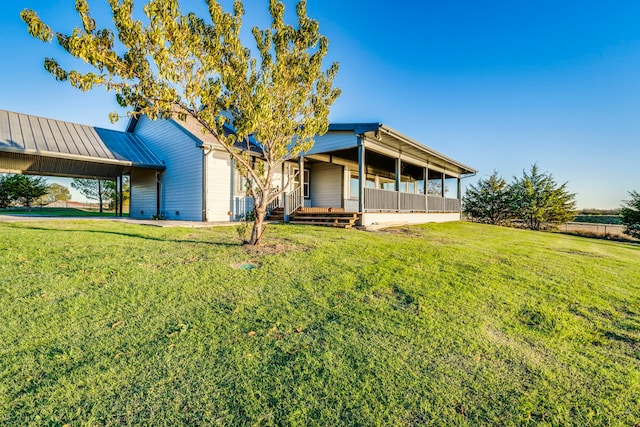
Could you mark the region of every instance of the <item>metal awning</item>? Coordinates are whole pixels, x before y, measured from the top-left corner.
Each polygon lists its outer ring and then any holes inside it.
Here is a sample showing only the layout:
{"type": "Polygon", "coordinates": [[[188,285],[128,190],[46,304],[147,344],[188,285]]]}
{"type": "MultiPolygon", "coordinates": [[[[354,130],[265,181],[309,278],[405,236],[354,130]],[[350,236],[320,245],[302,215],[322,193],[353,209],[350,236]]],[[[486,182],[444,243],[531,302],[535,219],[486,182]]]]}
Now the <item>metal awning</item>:
{"type": "Polygon", "coordinates": [[[130,168],[143,168],[161,170],[165,169],[164,165],[136,134],[93,127],[2,110],[0,110],[0,171],[28,174],[109,179],[115,178],[130,168]]]}

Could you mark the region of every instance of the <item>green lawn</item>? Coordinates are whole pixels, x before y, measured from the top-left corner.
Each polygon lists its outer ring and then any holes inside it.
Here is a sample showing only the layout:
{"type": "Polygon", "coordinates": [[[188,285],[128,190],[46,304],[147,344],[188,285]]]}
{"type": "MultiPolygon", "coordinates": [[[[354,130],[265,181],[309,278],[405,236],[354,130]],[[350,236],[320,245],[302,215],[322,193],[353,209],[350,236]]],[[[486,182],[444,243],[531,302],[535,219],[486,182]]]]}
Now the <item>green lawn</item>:
{"type": "Polygon", "coordinates": [[[18,215],[41,216],[70,217],[102,216],[115,216],[114,212],[106,210],[102,213],[95,209],[62,208],[38,207],[32,207],[31,209],[23,208],[16,208],[0,209],[0,215],[18,215]]]}
{"type": "Polygon", "coordinates": [[[628,425],[638,425],[640,414],[640,245],[466,223],[441,224],[399,228],[377,233],[298,226],[270,226],[264,249],[257,251],[238,246],[235,231],[227,227],[208,229],[157,228],[102,221],[0,223],[0,425],[320,425],[628,425]]]}

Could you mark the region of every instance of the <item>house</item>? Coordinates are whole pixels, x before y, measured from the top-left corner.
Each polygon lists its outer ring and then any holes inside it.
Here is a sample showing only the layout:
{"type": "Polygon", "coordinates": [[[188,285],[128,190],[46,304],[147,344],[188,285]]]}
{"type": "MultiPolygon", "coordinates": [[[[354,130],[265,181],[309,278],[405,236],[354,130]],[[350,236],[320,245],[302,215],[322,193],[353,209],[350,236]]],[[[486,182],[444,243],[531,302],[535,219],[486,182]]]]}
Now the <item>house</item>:
{"type": "MultiPolygon", "coordinates": [[[[275,174],[274,185],[287,189],[276,203],[288,217],[303,208],[313,213],[341,212],[358,213],[361,225],[392,223],[415,223],[453,221],[460,219],[461,178],[475,174],[476,170],[427,147],[387,126],[377,123],[353,123],[349,124],[330,124],[327,134],[317,137],[312,149],[296,161],[284,163],[282,171],[275,174]],[[303,170],[301,184],[298,178],[298,170],[303,170]]],[[[189,117],[186,121],[172,120],[152,120],[144,116],[130,122],[127,131],[140,137],[166,165],[161,181],[161,214],[163,218],[205,221],[225,221],[242,219],[252,208],[252,199],[246,196],[240,175],[235,171],[232,160],[212,134],[202,134],[200,125],[189,117]]],[[[131,178],[131,217],[144,218],[153,210],[154,177],[150,171],[139,170],[131,178]]]]}
{"type": "MultiPolygon", "coordinates": [[[[124,174],[130,175],[130,217],[142,219],[158,217],[191,221],[233,221],[242,219],[253,208],[252,199],[246,196],[245,183],[235,169],[233,161],[213,135],[203,133],[200,125],[189,116],[186,121],[175,119],[153,121],[145,116],[131,119],[125,132],[107,130],[4,111],[0,111],[0,170],[22,173],[116,179],[124,174]]],[[[339,213],[347,214],[351,223],[357,222],[361,225],[455,221],[460,219],[461,178],[477,173],[474,169],[431,149],[383,124],[375,123],[330,124],[328,133],[317,137],[312,149],[299,158],[285,163],[274,178],[274,187],[285,188],[285,193],[270,206],[292,220],[315,214],[314,222],[321,222],[339,213]]]]}

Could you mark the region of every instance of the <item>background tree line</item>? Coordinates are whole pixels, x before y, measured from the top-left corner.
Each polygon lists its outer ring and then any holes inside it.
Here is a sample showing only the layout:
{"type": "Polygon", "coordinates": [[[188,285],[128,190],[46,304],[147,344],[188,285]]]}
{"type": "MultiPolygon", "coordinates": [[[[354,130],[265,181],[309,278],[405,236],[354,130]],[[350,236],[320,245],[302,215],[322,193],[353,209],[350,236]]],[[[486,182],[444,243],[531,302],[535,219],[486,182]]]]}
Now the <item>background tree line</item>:
{"type": "MultiPolygon", "coordinates": [[[[0,174],[0,208],[6,208],[12,206],[23,206],[29,208],[33,206],[42,206],[59,201],[71,201],[71,194],[68,188],[57,183],[49,184],[44,177],[15,174],[0,174]]],[[[101,213],[103,205],[107,204],[110,210],[114,208],[117,197],[116,182],[109,180],[87,179],[74,178],[71,186],[88,199],[98,201],[101,213]]],[[[123,180],[123,201],[127,201],[129,197],[129,177],[125,176],[123,180]]]]}
{"type": "MultiPolygon", "coordinates": [[[[475,185],[471,185],[463,198],[463,212],[473,221],[499,225],[510,225],[523,227],[535,230],[552,229],[563,223],[573,220],[576,213],[575,195],[567,190],[567,183],[558,184],[549,172],[542,172],[535,163],[528,172],[524,170],[521,177],[514,177],[512,182],[508,183],[495,171],[486,179],[482,179],[475,185]]],[[[630,191],[631,200],[623,201],[620,209],[612,212],[619,212],[621,222],[625,227],[625,234],[640,239],[640,192],[630,191]]]]}
{"type": "Polygon", "coordinates": [[[31,176],[14,174],[15,175],[0,175],[0,208],[5,208],[12,205],[21,204],[28,208],[30,208],[36,200],[48,193],[50,187],[44,178],[31,176]]]}
{"type": "Polygon", "coordinates": [[[529,171],[523,171],[522,177],[514,177],[512,183],[508,183],[495,171],[488,179],[482,179],[475,185],[471,185],[463,198],[463,212],[474,221],[492,224],[518,226],[536,230],[554,228],[558,225],[572,220],[575,215],[576,207],[575,195],[567,190],[567,182],[559,184],[550,173],[541,171],[537,164],[533,164],[529,171]]]}

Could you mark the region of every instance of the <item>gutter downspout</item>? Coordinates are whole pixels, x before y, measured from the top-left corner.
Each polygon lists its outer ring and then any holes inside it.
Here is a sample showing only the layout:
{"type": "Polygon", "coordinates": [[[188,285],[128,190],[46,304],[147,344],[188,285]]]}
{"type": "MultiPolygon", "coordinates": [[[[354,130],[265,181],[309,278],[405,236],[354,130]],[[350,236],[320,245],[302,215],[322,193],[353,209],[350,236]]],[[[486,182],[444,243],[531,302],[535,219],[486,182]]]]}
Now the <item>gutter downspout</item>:
{"type": "Polygon", "coordinates": [[[161,172],[156,170],[156,218],[160,219],[161,217],[161,180],[160,175],[161,177],[161,172]]]}
{"type": "Polygon", "coordinates": [[[200,147],[203,151],[203,165],[202,169],[203,173],[202,180],[202,222],[208,222],[207,213],[207,193],[208,169],[207,160],[208,154],[213,151],[213,147],[209,145],[204,145],[204,144],[200,147]]]}

